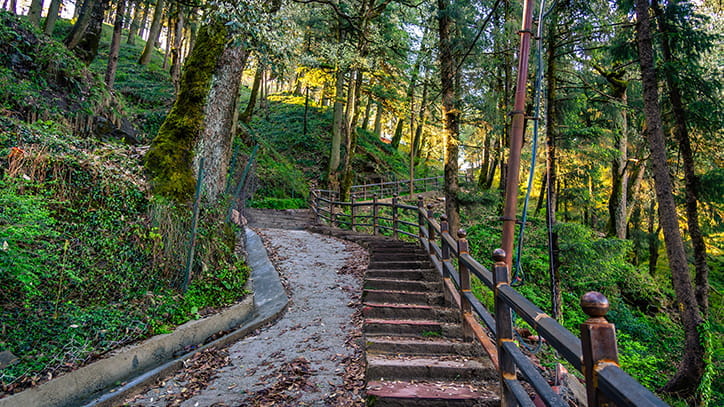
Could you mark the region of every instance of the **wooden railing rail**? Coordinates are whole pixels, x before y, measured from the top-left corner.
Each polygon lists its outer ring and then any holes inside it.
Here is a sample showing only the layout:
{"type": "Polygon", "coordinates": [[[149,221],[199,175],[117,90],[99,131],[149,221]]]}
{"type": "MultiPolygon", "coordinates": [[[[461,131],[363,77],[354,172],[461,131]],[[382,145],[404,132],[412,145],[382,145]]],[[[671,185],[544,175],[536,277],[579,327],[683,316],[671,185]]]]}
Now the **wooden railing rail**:
{"type": "Polygon", "coordinates": [[[581,340],[509,285],[510,275],[503,249],[497,249],[493,254],[494,265],[492,273],[470,255],[465,230],[456,232],[457,240],[450,233],[447,218],[443,213],[436,221],[431,205],[425,206],[420,195],[416,206],[401,204],[395,194],[391,203],[378,201],[377,194],[366,197],[355,194],[350,202],[340,202],[328,191],[312,191],[310,202],[317,221],[335,227],[418,240],[430,256],[432,262],[452,292],[446,294],[446,299],[457,298],[463,320],[468,322],[463,336],[468,340],[478,339],[485,346],[486,339],[478,321],[482,322],[496,339],[495,350],[489,353],[496,353],[501,382],[501,406],[533,406],[533,402],[519,380],[518,371],[546,406],[568,406],[567,402],[557,394],[513,339],[513,312],[530,326],[567,361],[585,376],[588,406],[667,406],[664,402],[618,367],[615,326],[604,319],[609,307],[608,302],[602,294],[594,292],[586,293],[581,300],[582,309],[590,318],[580,326],[581,340]],[[494,309],[491,313],[471,291],[471,276],[475,276],[494,293],[494,309]]]}

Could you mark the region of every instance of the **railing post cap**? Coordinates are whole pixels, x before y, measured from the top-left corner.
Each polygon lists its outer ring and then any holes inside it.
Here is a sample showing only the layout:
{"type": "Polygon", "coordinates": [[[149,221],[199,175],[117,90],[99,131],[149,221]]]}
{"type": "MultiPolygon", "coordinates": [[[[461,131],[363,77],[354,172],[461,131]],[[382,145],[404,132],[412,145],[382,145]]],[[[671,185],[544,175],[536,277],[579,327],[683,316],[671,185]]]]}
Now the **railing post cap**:
{"type": "Polygon", "coordinates": [[[440,216],[440,220],[444,222],[447,222],[448,218],[446,214],[443,214],[440,216]]]}
{"type": "Polygon", "coordinates": [[[493,251],[493,258],[496,262],[500,262],[504,261],[506,257],[506,253],[502,248],[498,248],[493,251]]]}
{"type": "Polygon", "coordinates": [[[600,318],[605,316],[609,309],[609,302],[605,296],[598,292],[592,291],[585,294],[581,297],[580,304],[582,309],[589,317],[596,318],[600,318]]]}
{"type": "Polygon", "coordinates": [[[427,205],[427,209],[432,210],[433,206],[433,204],[432,203],[428,203],[427,205]]]}
{"type": "Polygon", "coordinates": [[[465,239],[467,237],[467,233],[464,228],[463,230],[462,228],[458,230],[457,234],[459,239],[465,239]]]}

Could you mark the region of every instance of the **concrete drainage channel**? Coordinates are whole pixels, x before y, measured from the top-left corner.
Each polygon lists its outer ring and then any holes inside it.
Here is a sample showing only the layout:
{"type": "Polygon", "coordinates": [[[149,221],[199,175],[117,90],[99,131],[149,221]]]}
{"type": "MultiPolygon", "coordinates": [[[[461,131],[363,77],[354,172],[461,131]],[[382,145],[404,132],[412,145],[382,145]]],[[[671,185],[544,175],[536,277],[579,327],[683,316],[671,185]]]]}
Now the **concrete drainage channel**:
{"type": "Polygon", "coordinates": [[[278,317],[287,306],[288,299],[279,279],[279,275],[269,260],[260,238],[251,230],[247,228],[245,237],[248,256],[247,262],[252,269],[251,282],[253,286],[253,295],[238,304],[210,317],[190,322],[178,327],[173,333],[156,336],[139,344],[120,349],[113,355],[36,387],[0,400],[0,407],[25,406],[39,406],[48,407],[78,405],[98,407],[118,405],[125,398],[141,390],[146,385],[180,368],[184,361],[199,351],[212,347],[221,347],[239,340],[264,324],[278,317]],[[219,332],[233,330],[225,336],[199,347],[195,347],[219,332]],[[125,382],[120,387],[116,384],[121,382],[125,382]],[[193,351],[185,351],[194,346],[193,351]]]}

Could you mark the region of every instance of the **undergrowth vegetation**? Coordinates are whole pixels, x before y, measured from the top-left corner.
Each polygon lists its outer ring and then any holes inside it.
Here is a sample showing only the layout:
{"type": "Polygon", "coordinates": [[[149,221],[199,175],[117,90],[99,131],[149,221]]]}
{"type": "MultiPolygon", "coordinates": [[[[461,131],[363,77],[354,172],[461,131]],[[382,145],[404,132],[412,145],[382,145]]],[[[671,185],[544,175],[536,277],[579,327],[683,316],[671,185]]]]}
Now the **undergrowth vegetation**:
{"type": "MultiPolygon", "coordinates": [[[[616,325],[620,362],[623,369],[651,390],[659,389],[675,371],[677,356],[683,351],[684,335],[678,320],[675,297],[667,272],[651,275],[646,264],[636,266],[631,262],[633,251],[632,241],[602,237],[590,227],[576,223],[560,223],[555,226],[560,246],[560,264],[562,311],[558,321],[571,332],[578,334],[580,325],[586,318],[580,307],[580,296],[589,291],[598,291],[605,294],[611,304],[607,319],[616,325]]],[[[528,217],[521,259],[521,272],[517,276],[516,289],[546,312],[551,312],[551,283],[548,269],[547,234],[545,219],[528,217]]],[[[499,247],[502,228],[497,216],[500,197],[495,190],[468,196],[463,214],[472,256],[485,264],[491,265],[492,251],[499,247]]],[[[483,283],[474,278],[473,291],[485,306],[493,310],[493,295],[483,283]]],[[[543,346],[537,356],[546,367],[554,368],[561,358],[551,348],[543,346]]],[[[710,371],[707,376],[714,387],[705,389],[710,395],[718,392],[715,384],[720,373],[710,371]]],[[[710,354],[722,351],[710,338],[710,354]]],[[[707,331],[701,334],[710,337],[717,329],[708,325],[707,331]]],[[[515,325],[530,329],[522,320],[518,319],[515,325]]],[[[682,401],[669,400],[673,405],[682,401]]],[[[535,341],[527,346],[535,347],[535,341]]]]}
{"type": "MultiPolygon", "coordinates": [[[[106,64],[103,56],[87,69],[60,43],[44,36],[15,16],[0,11],[0,140],[0,315],[0,351],[10,351],[18,360],[0,371],[0,397],[50,379],[96,359],[114,348],[156,334],[169,332],[176,326],[243,298],[249,271],[236,247],[237,230],[225,223],[226,207],[201,210],[195,256],[191,264],[189,289],[183,291],[191,229],[191,208],[150,197],[141,164],[144,148],[98,139],[89,134],[73,134],[74,114],[110,116],[131,113],[127,119],[139,125],[140,141],[148,140],[162,120],[173,91],[158,54],[146,68],[134,63],[143,43],[133,47],[123,43],[115,97],[109,94],[99,77],[106,64]]],[[[54,35],[60,39],[70,24],[60,21],[54,35]]]]}
{"type": "MultiPolygon", "coordinates": [[[[250,206],[283,209],[306,207],[306,198],[309,193],[309,184],[322,185],[326,177],[331,136],[332,108],[309,106],[306,113],[307,133],[304,132],[305,111],[304,97],[284,93],[269,96],[268,107],[259,109],[252,120],[245,136],[243,151],[248,155],[253,145],[261,146],[257,158],[256,175],[258,183],[250,206]]],[[[380,176],[385,182],[408,177],[407,158],[388,144],[383,143],[374,133],[359,128],[358,133],[358,144],[353,161],[355,172],[354,184],[360,184],[380,181],[380,176]]]]}

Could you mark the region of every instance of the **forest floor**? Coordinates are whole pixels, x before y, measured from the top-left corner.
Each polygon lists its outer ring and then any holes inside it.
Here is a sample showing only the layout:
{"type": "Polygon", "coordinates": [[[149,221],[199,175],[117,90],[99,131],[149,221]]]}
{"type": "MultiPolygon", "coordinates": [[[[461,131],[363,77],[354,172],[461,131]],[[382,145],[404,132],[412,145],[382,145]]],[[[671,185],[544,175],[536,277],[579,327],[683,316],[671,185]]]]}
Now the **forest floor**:
{"type": "Polygon", "coordinates": [[[285,406],[364,406],[363,393],[364,381],[360,305],[362,275],[368,262],[368,254],[360,247],[352,243],[303,231],[272,229],[258,229],[259,233],[280,276],[290,299],[287,310],[277,321],[225,349],[210,349],[194,356],[179,373],[158,383],[144,393],[126,400],[126,405],[135,406],[285,406]]]}

